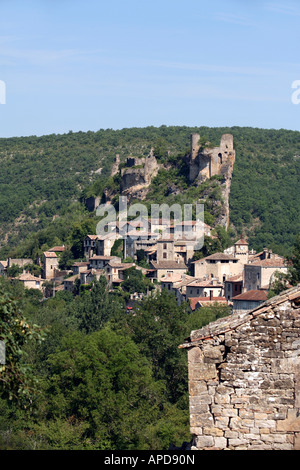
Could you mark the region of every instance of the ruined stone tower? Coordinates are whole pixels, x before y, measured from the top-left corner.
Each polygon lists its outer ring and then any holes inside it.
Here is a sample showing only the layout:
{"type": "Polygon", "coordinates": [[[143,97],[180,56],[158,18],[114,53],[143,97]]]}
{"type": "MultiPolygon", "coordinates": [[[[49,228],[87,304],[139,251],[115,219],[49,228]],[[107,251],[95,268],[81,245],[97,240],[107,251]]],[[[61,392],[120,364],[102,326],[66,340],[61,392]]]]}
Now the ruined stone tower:
{"type": "Polygon", "coordinates": [[[116,157],[115,157],[111,172],[111,176],[116,176],[114,175],[118,174],[119,170],[120,160],[119,154],[116,154],[116,157]]]}
{"type": "Polygon", "coordinates": [[[191,182],[196,179],[202,181],[215,175],[223,175],[224,178],[229,177],[231,178],[233,166],[235,161],[235,152],[233,146],[233,136],[230,134],[223,134],[221,138],[220,146],[212,148],[206,147],[201,149],[200,142],[200,134],[191,134],[190,168],[189,177],[191,182]]]}
{"type": "Polygon", "coordinates": [[[236,156],[233,144],[233,136],[230,134],[224,134],[222,135],[219,147],[210,148],[205,146],[201,147],[199,134],[195,133],[191,135],[191,145],[189,161],[189,178],[190,182],[197,181],[199,184],[215,175],[219,175],[222,176],[222,184],[221,188],[224,201],[224,212],[222,216],[221,224],[228,228],[229,222],[229,197],[232,174],[236,156]]]}

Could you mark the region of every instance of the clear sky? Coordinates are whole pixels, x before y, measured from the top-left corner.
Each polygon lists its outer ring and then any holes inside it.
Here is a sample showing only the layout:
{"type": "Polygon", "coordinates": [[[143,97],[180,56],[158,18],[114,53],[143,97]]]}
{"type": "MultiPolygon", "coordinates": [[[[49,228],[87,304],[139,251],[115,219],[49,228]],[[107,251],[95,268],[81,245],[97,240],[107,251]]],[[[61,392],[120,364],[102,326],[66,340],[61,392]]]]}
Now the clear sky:
{"type": "Polygon", "coordinates": [[[168,125],[207,126],[244,126],[300,130],[300,104],[292,104],[292,83],[300,78],[300,1],[273,0],[74,0],[0,0],[0,81],[6,85],[6,104],[0,104],[0,137],[38,135],[103,129],[168,125]]]}

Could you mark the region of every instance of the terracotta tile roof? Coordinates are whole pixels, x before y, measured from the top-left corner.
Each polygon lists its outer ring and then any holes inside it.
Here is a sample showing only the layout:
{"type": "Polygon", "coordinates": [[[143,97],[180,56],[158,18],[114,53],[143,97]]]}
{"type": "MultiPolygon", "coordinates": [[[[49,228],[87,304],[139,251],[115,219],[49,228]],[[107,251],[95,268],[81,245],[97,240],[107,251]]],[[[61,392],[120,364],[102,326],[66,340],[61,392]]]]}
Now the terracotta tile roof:
{"type": "Polygon", "coordinates": [[[130,268],[136,266],[135,263],[121,263],[111,261],[111,262],[107,263],[109,264],[107,265],[113,268],[116,268],[125,270],[130,268]]]}
{"type": "Polygon", "coordinates": [[[198,297],[194,298],[190,298],[188,299],[192,310],[196,310],[195,309],[198,303],[202,306],[210,306],[215,303],[227,304],[227,301],[225,297],[211,297],[213,298],[207,297],[198,297]]]}
{"type": "Polygon", "coordinates": [[[21,281],[29,281],[42,282],[42,279],[34,276],[29,273],[23,273],[25,274],[21,274],[18,278],[15,279],[19,279],[21,281]]]}
{"type": "Polygon", "coordinates": [[[272,267],[285,267],[286,265],[286,261],[285,259],[275,258],[274,259],[270,258],[272,259],[256,260],[249,264],[249,266],[253,266],[272,267]]]}
{"type": "Polygon", "coordinates": [[[48,251],[43,253],[45,258],[57,258],[57,256],[55,252],[50,252],[48,251]]]}
{"type": "Polygon", "coordinates": [[[241,301],[245,301],[243,300],[250,301],[266,301],[267,299],[267,295],[265,291],[263,290],[251,290],[246,292],[245,292],[236,296],[231,299],[234,301],[236,300],[241,301]]]}
{"type": "Polygon", "coordinates": [[[193,263],[197,263],[202,262],[206,260],[229,260],[227,261],[234,260],[238,261],[237,260],[239,259],[233,256],[234,255],[230,255],[223,253],[215,253],[213,254],[208,256],[204,258],[194,261],[193,262],[193,263]]]}
{"type": "Polygon", "coordinates": [[[248,245],[248,242],[246,240],[242,239],[239,240],[233,244],[236,245],[238,244],[239,245],[248,245]]]}
{"type": "Polygon", "coordinates": [[[65,249],[65,246],[54,246],[53,248],[46,250],[49,252],[61,252],[65,251],[66,247],[65,249]]]}

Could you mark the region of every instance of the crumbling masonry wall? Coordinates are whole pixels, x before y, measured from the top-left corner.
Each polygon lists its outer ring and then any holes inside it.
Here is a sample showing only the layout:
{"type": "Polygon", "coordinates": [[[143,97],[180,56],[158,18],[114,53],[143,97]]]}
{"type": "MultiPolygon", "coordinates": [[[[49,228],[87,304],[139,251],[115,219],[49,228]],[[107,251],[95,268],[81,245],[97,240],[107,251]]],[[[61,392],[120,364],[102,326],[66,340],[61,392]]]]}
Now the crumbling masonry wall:
{"type": "Polygon", "coordinates": [[[248,313],[239,316],[235,315],[218,320],[206,328],[192,332],[188,342],[180,347],[188,348],[190,411],[190,424],[194,450],[222,449],[235,450],[285,450],[300,449],[300,287],[288,291],[248,313]]]}

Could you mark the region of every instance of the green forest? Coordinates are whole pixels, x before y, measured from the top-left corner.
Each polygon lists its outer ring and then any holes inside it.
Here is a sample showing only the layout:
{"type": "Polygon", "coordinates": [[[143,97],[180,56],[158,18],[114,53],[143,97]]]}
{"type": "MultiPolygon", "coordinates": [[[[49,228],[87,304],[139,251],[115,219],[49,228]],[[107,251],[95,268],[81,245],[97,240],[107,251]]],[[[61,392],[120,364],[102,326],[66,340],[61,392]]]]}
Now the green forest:
{"type": "Polygon", "coordinates": [[[0,293],[1,337],[6,339],[6,353],[10,360],[8,366],[1,366],[0,432],[0,449],[27,450],[165,450],[172,444],[180,447],[182,443],[190,441],[189,426],[187,364],[186,352],[178,348],[192,330],[229,313],[228,307],[203,308],[200,312],[189,313],[187,305],[178,306],[175,295],[163,291],[143,300],[132,312],[126,313],[124,299],[116,293],[108,292],[105,278],[101,278],[90,290],[85,290],[75,297],[66,292],[57,293],[56,297],[42,302],[38,293],[34,289],[26,290],[19,284],[13,284],[4,278],[0,279],[0,293]]]}

